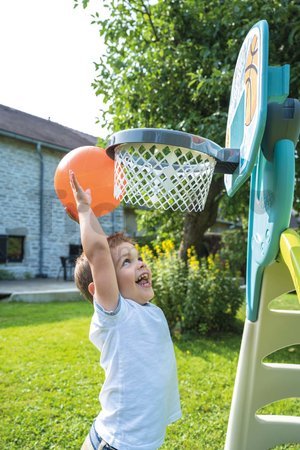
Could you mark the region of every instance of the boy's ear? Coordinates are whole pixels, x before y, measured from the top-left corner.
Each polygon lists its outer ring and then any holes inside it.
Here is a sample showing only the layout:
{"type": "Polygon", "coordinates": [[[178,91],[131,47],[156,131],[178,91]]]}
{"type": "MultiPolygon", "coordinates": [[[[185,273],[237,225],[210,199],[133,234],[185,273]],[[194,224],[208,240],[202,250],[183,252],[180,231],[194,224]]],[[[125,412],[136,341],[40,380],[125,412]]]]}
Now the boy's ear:
{"type": "Polygon", "coordinates": [[[94,296],[95,290],[94,282],[90,282],[92,283],[89,283],[88,288],[89,293],[93,296],[94,296]]]}

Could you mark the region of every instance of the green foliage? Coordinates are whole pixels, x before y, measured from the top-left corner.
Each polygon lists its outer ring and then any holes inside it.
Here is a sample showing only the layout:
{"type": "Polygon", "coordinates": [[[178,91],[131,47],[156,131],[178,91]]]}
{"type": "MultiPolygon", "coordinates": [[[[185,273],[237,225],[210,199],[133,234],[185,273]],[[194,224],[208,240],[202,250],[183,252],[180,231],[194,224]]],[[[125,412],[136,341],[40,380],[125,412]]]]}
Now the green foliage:
{"type": "Polygon", "coordinates": [[[165,313],[171,331],[173,334],[177,325],[185,332],[192,332],[203,335],[213,332],[233,329],[236,315],[244,297],[239,285],[239,280],[229,265],[227,261],[221,261],[219,255],[198,260],[194,251],[189,250],[187,264],[180,259],[171,241],[167,240],[155,248],[156,255],[147,247],[142,247],[140,251],[141,255],[151,268],[152,272],[153,286],[155,294],[155,302],[165,313]]]}
{"type": "Polygon", "coordinates": [[[33,274],[32,273],[28,271],[29,272],[25,272],[24,275],[24,279],[28,280],[33,278],[33,274]]]}
{"type": "MultiPolygon", "coordinates": [[[[156,293],[155,302],[165,313],[171,332],[174,332],[176,325],[181,322],[182,308],[186,293],[186,267],[184,261],[179,258],[174,250],[167,250],[163,253],[159,252],[158,256],[155,260],[155,264],[153,264],[153,282],[154,292],[156,293]]],[[[163,248],[166,242],[166,241],[162,243],[163,248]]]]}
{"type": "Polygon", "coordinates": [[[10,271],[5,269],[0,269],[0,280],[11,280],[15,279],[15,278],[14,274],[10,271]]]}
{"type": "MultiPolygon", "coordinates": [[[[277,0],[249,2],[244,0],[212,0],[208,1],[188,0],[99,0],[99,8],[93,15],[93,23],[97,26],[106,46],[106,52],[95,65],[96,75],[93,85],[96,95],[100,95],[106,105],[99,119],[101,124],[114,131],[126,128],[147,127],[160,127],[181,130],[205,136],[220,144],[224,144],[228,106],[233,73],[239,50],[248,31],[258,20],[267,19],[270,31],[270,65],[291,64],[291,80],[290,97],[299,98],[300,47],[298,43],[300,35],[300,6],[297,0],[277,0]]],[[[222,212],[226,215],[227,208],[241,219],[247,220],[248,203],[247,194],[244,189],[239,201],[228,199],[222,212]]],[[[300,211],[300,183],[296,183],[295,208],[300,211]]],[[[89,0],[73,0],[76,7],[80,2],[85,8],[89,0]]],[[[297,179],[300,178],[300,166],[297,160],[297,179]]],[[[165,222],[166,216],[162,214],[161,220],[165,222]]]]}
{"type": "Polygon", "coordinates": [[[162,242],[161,246],[157,245],[154,246],[154,251],[147,246],[141,247],[139,250],[142,257],[151,268],[152,274],[152,282],[155,294],[154,303],[163,310],[168,322],[171,333],[173,333],[177,324],[181,323],[182,307],[186,293],[186,274],[187,272],[185,262],[179,258],[177,253],[171,240],[166,240],[162,242]]]}
{"type": "Polygon", "coordinates": [[[217,254],[206,259],[198,260],[196,256],[189,252],[188,266],[187,289],[183,311],[183,320],[182,324],[183,330],[196,333],[204,334],[232,329],[234,325],[236,314],[242,303],[244,296],[239,285],[239,280],[233,277],[233,273],[227,262],[223,263],[217,254]]]}
{"type": "Polygon", "coordinates": [[[221,260],[226,261],[230,261],[230,267],[234,274],[238,275],[239,274],[245,278],[246,272],[247,243],[247,232],[242,228],[235,228],[235,229],[226,231],[222,234],[221,241],[220,256],[221,260]]]}
{"type": "Polygon", "coordinates": [[[223,195],[219,206],[218,217],[222,219],[230,221],[234,223],[242,223],[243,228],[247,228],[248,221],[250,193],[250,180],[248,180],[237,192],[232,198],[227,195],[223,195]]]}
{"type": "MultiPolygon", "coordinates": [[[[299,87],[297,81],[300,62],[300,50],[295,46],[300,33],[298,2],[274,0],[267,2],[259,0],[254,4],[240,0],[233,0],[201,2],[197,0],[158,0],[154,2],[149,0],[99,0],[99,11],[104,7],[109,14],[94,13],[93,20],[105,42],[107,51],[96,66],[97,74],[94,85],[97,94],[103,95],[111,118],[106,115],[107,123],[115,128],[132,125],[143,126],[151,123],[156,126],[177,127],[193,131],[201,126],[202,119],[210,118],[206,124],[216,129],[217,137],[225,131],[220,122],[225,123],[230,89],[236,59],[243,40],[249,29],[254,23],[263,18],[268,21],[270,29],[270,63],[274,65],[288,63],[292,64],[291,87],[291,95],[299,97],[299,87]]],[[[88,0],[82,0],[83,5],[87,6],[88,0]]]]}
{"type": "Polygon", "coordinates": [[[137,216],[137,222],[138,230],[146,233],[151,239],[154,245],[163,243],[162,241],[169,239],[174,242],[176,247],[178,247],[182,238],[183,230],[184,214],[180,212],[174,212],[169,210],[165,211],[155,210],[151,211],[145,210],[136,210],[137,216]]]}

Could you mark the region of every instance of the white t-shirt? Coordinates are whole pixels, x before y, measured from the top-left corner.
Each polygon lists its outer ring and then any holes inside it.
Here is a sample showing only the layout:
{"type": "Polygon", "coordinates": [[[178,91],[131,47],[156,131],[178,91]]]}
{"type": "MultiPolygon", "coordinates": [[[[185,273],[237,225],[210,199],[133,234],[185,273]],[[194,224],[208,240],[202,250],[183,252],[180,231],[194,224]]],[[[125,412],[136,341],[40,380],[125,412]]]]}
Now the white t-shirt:
{"type": "Polygon", "coordinates": [[[119,306],[114,314],[108,314],[94,301],[95,312],[92,319],[90,331],[90,339],[101,352],[100,363],[105,372],[106,377],[99,396],[102,409],[96,420],[95,425],[98,434],[111,445],[119,450],[156,450],[162,445],[165,436],[166,426],[170,423],[179,419],[181,415],[178,387],[175,354],[166,319],[161,309],[150,303],[143,306],[131,300],[120,298],[119,306]]]}

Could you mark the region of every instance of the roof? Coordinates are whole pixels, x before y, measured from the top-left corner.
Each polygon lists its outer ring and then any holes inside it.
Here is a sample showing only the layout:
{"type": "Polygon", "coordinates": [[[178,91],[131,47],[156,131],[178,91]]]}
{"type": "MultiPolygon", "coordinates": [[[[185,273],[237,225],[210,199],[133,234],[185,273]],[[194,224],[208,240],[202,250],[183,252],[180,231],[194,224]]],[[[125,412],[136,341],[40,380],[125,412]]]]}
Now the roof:
{"type": "Polygon", "coordinates": [[[50,147],[68,151],[77,147],[89,145],[95,146],[97,142],[97,137],[69,128],[59,124],[9,107],[4,105],[0,105],[0,135],[13,136],[18,137],[22,140],[22,136],[26,140],[38,142],[45,145],[50,144],[50,147]]]}

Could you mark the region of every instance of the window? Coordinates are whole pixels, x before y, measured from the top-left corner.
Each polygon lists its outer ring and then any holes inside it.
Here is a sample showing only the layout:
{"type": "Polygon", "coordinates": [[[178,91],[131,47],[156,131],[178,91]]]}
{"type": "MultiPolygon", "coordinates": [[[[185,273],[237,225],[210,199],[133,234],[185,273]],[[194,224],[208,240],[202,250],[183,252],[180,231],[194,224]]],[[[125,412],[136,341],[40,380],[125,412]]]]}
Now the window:
{"type": "Polygon", "coordinates": [[[25,236],[18,236],[0,235],[0,263],[15,262],[22,262],[24,257],[24,246],[25,236]]]}

